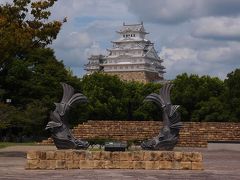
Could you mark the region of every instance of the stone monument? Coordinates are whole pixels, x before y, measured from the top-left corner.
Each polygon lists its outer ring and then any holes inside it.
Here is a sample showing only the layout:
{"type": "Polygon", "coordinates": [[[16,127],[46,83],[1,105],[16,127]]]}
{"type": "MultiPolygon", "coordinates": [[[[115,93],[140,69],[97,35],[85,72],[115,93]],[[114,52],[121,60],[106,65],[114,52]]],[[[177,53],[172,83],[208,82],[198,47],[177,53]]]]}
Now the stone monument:
{"type": "Polygon", "coordinates": [[[89,145],[88,141],[83,141],[75,138],[72,134],[69,128],[67,118],[67,114],[70,108],[71,107],[78,103],[82,102],[83,103],[87,102],[87,99],[83,94],[79,93],[75,93],[74,95],[74,88],[69,85],[65,83],[61,83],[61,84],[63,88],[63,95],[62,99],[60,103],[54,103],[56,106],[55,110],[50,114],[50,120],[47,125],[45,129],[50,130],[52,139],[53,139],[54,143],[58,149],[87,149],[89,145]]]}
{"type": "Polygon", "coordinates": [[[180,121],[180,117],[176,110],[179,107],[170,103],[170,90],[172,86],[171,84],[164,85],[160,90],[160,94],[151,94],[146,97],[146,101],[153,101],[163,108],[163,127],[160,132],[159,135],[150,140],[144,141],[141,145],[143,149],[152,150],[152,151],[141,151],[137,150],[135,151],[119,152],[126,149],[121,144],[111,143],[105,144],[105,151],[75,150],[78,149],[87,149],[89,145],[88,142],[76,139],[72,134],[67,124],[67,113],[71,106],[72,106],[78,102],[86,102],[87,98],[83,95],[79,93],[74,93],[74,89],[69,85],[62,83],[63,89],[63,97],[60,103],[55,103],[56,109],[52,112],[50,117],[51,121],[47,125],[46,129],[51,131],[53,140],[57,148],[63,150],[41,151],[31,151],[27,152],[27,160],[26,169],[40,169],[44,170],[49,169],[142,169],[153,169],[158,170],[162,169],[167,170],[203,170],[202,154],[197,152],[186,152],[164,151],[153,151],[155,150],[172,150],[178,140],[179,134],[179,130],[182,125],[180,121]],[[116,147],[118,148],[118,152],[115,151],[116,147]]]}
{"type": "Polygon", "coordinates": [[[179,137],[179,131],[182,126],[182,122],[180,120],[180,116],[177,110],[179,106],[177,105],[173,105],[171,104],[170,95],[170,91],[173,85],[171,84],[164,84],[164,86],[160,89],[160,93],[159,94],[153,93],[149,95],[145,98],[145,101],[151,101],[155,103],[160,107],[162,108],[163,112],[163,127],[160,131],[158,135],[149,140],[142,142],[141,147],[146,150],[173,150],[174,146],[177,144],[179,137]]]}

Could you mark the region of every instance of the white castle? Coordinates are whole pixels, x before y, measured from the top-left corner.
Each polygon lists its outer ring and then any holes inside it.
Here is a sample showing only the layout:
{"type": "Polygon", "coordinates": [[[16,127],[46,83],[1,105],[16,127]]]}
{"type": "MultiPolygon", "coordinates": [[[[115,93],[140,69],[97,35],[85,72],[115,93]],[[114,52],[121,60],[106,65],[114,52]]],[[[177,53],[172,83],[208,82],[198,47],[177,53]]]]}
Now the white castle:
{"type": "Polygon", "coordinates": [[[111,49],[106,50],[110,53],[106,56],[100,55],[93,55],[89,58],[89,62],[85,65],[85,69],[88,74],[98,71],[102,71],[106,73],[114,75],[118,75],[122,80],[146,82],[158,82],[163,80],[164,78],[163,76],[165,72],[164,69],[165,69],[162,65],[163,60],[158,55],[154,47],[154,44],[150,40],[144,39],[147,33],[144,28],[143,23],[139,24],[132,24],[126,25],[124,22],[122,27],[117,33],[121,36],[117,41],[112,41],[113,45],[111,49]]]}

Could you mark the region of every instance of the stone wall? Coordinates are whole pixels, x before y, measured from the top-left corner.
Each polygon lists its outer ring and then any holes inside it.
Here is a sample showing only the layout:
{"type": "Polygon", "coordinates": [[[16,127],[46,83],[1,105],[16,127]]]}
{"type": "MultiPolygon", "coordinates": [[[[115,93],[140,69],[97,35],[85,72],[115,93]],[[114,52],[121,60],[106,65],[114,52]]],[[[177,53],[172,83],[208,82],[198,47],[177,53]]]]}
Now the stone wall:
{"type": "Polygon", "coordinates": [[[27,160],[26,169],[45,169],[43,170],[50,169],[152,169],[159,170],[157,169],[180,170],[203,170],[203,162],[202,154],[197,152],[184,152],[162,151],[138,151],[118,152],[96,151],[65,150],[58,150],[54,151],[32,151],[27,153],[27,160]]]}
{"type": "Polygon", "coordinates": [[[136,81],[144,83],[151,82],[159,80],[163,80],[157,75],[159,74],[151,72],[138,71],[136,71],[131,72],[105,72],[108,74],[113,75],[117,75],[121,80],[132,81],[136,81]]]}
{"type": "MultiPolygon", "coordinates": [[[[80,124],[73,129],[73,133],[77,138],[84,139],[103,139],[124,140],[122,141],[131,140],[142,140],[150,138],[157,135],[159,131],[162,126],[162,122],[156,121],[91,121],[80,124]]],[[[184,125],[180,132],[180,138],[179,142],[176,146],[185,147],[207,147],[208,141],[240,141],[240,123],[232,123],[210,122],[184,122],[184,125]]]]}

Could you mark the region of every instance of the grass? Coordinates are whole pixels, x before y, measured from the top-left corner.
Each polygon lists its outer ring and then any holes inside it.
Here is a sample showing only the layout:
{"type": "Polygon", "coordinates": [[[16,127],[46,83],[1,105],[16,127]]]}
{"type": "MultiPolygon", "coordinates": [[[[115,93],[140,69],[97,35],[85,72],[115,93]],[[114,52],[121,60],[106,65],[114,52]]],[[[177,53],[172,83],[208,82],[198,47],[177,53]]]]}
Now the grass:
{"type": "Polygon", "coordinates": [[[37,145],[35,142],[22,143],[8,142],[0,142],[0,149],[3,148],[11,146],[24,146],[37,145]]]}

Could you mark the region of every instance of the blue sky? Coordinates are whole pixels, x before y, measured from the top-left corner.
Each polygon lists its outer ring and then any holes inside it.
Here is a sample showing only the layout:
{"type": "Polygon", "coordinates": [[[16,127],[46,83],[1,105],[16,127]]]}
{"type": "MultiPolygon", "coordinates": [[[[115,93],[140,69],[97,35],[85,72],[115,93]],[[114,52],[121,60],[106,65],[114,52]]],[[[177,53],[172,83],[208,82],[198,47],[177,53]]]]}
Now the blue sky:
{"type": "MultiPolygon", "coordinates": [[[[173,79],[177,75],[185,72],[194,74],[215,76],[224,79],[228,73],[240,67],[240,0],[140,0],[58,0],[52,9],[52,19],[61,19],[67,16],[68,22],[64,24],[61,31],[56,40],[52,45],[59,60],[63,60],[66,66],[71,68],[75,75],[82,76],[85,72],[83,69],[89,55],[100,53],[107,54],[106,49],[111,47],[110,41],[119,38],[115,32],[119,29],[123,22],[127,23],[138,23],[143,21],[146,30],[150,33],[147,38],[154,42],[156,49],[164,60],[163,64],[166,68],[165,79],[173,79]]],[[[1,3],[7,0],[0,0],[1,3]]]]}

